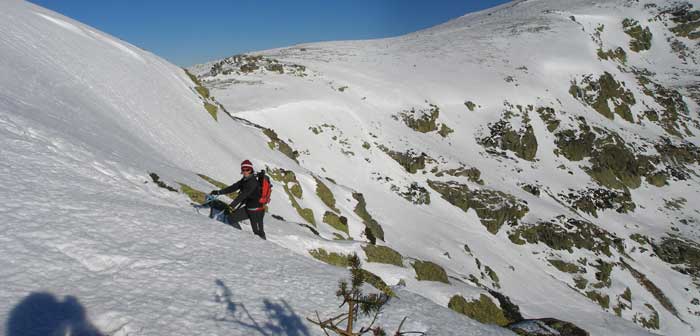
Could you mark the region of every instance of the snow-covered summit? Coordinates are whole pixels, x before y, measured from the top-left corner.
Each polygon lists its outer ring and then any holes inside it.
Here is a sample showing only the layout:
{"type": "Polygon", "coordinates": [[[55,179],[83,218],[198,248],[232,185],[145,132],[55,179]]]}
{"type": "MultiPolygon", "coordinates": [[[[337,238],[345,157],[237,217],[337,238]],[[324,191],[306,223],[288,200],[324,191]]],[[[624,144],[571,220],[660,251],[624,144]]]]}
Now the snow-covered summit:
{"type": "MultiPolygon", "coordinates": [[[[323,264],[217,222],[195,212],[184,194],[157,187],[156,180],[177,190],[201,189],[207,191],[216,188],[196,173],[231,182],[238,178],[237,167],[244,156],[253,157],[257,166],[288,166],[295,162],[268,147],[268,137],[256,126],[229,117],[219,106],[214,114],[206,109],[214,101],[197,93],[197,86],[183,70],[150,53],[63,16],[23,1],[0,1],[0,235],[0,333],[13,336],[58,334],[85,335],[185,335],[200,334],[245,335],[322,335],[304,318],[334,311],[338,303],[334,296],[337,281],[348,276],[345,270],[323,264]]],[[[507,331],[475,322],[407,291],[395,288],[401,300],[392,300],[381,322],[394,328],[405,315],[409,317],[406,327],[438,334],[462,334],[463,327],[481,335],[506,335],[507,331]]],[[[267,227],[272,236],[315,237],[307,228],[269,218],[267,227]]],[[[275,203],[283,205],[284,195],[276,195],[275,203]]]]}
{"type": "MultiPolygon", "coordinates": [[[[369,268],[390,283],[404,279],[409,289],[453,308],[460,296],[476,300],[488,290],[500,292],[517,304],[525,317],[555,317],[578,324],[593,334],[615,333],[610,325],[629,327],[623,320],[651,331],[666,334],[694,334],[698,326],[698,237],[698,207],[691,201],[698,190],[698,107],[698,1],[528,1],[516,1],[404,36],[366,41],[343,41],[305,44],[235,56],[189,68],[231,114],[271,129],[294,149],[303,171],[295,171],[305,194],[294,199],[302,210],[282,214],[285,219],[318,224],[332,208],[308,196],[315,184],[302,182],[310,175],[328,177],[337,188],[363,194],[363,202],[350,200],[350,212],[340,208],[338,214],[348,218],[347,236],[366,241],[365,227],[382,235],[379,243],[400,252],[404,261],[398,268],[370,263],[369,268]],[[416,260],[437,263],[447,272],[449,285],[416,279],[416,260]],[[361,202],[377,224],[355,216],[361,202]]],[[[328,251],[370,253],[365,246],[324,243],[328,251]]],[[[330,215],[327,226],[337,228],[322,238],[345,237],[342,227],[334,227],[330,215]]],[[[305,246],[289,242],[290,249],[314,251],[319,245],[305,246]]]]}
{"type": "Polygon", "coordinates": [[[348,272],[312,259],[342,266],[348,253],[359,253],[377,288],[398,293],[380,321],[392,327],[409,315],[409,328],[434,335],[509,334],[509,330],[476,322],[527,328],[543,324],[520,319],[550,318],[571,322],[593,335],[693,335],[698,327],[698,207],[692,200],[698,189],[697,1],[642,3],[634,1],[516,1],[405,36],[388,39],[307,44],[237,56],[190,68],[188,73],[145,51],[58,14],[24,2],[4,1],[0,6],[0,215],[0,294],[5,332],[14,336],[14,326],[36,323],[32,316],[55,316],[50,327],[64,323],[109,334],[321,334],[304,320],[314,312],[335,309],[334,286],[348,272]],[[199,215],[190,205],[208,191],[238,178],[238,163],[246,158],[268,171],[276,184],[266,223],[269,243],[199,215]]]}

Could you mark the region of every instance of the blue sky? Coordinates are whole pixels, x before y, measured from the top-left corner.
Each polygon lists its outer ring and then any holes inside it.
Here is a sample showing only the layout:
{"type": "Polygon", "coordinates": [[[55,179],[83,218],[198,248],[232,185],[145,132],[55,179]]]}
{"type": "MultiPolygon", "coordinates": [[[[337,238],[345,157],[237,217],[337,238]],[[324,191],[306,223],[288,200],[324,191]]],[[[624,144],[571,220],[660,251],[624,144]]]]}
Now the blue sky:
{"type": "Polygon", "coordinates": [[[152,0],[29,0],[35,3],[92,26],[159,55],[183,67],[245,52],[287,46],[300,43],[320,41],[377,38],[401,35],[438,24],[466,13],[491,7],[504,3],[509,0],[266,0],[210,0],[204,1],[152,0]]]}

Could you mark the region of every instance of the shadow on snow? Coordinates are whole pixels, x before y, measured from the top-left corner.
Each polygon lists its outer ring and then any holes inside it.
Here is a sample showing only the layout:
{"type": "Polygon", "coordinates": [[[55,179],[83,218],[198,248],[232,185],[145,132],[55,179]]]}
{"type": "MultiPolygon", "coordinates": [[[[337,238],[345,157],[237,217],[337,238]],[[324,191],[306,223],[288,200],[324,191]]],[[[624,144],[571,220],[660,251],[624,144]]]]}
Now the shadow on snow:
{"type": "Polygon", "coordinates": [[[10,313],[6,326],[6,336],[34,336],[57,335],[88,336],[102,336],[103,334],[87,320],[85,309],[74,296],[66,296],[62,302],[53,295],[45,292],[34,292],[26,297],[14,307],[10,313]]]}
{"type": "Polygon", "coordinates": [[[265,314],[264,322],[252,315],[243,303],[234,302],[232,291],[218,278],[215,282],[217,286],[217,292],[215,296],[215,301],[222,304],[222,312],[215,317],[216,321],[232,323],[237,325],[266,336],[280,335],[293,336],[309,336],[309,329],[304,324],[301,317],[295,313],[291,306],[284,299],[277,302],[267,299],[263,299],[263,306],[265,314]]]}
{"type": "MultiPolygon", "coordinates": [[[[75,296],[67,296],[61,300],[52,294],[45,292],[35,292],[28,295],[13,308],[6,323],[6,336],[35,336],[58,335],[85,336],[106,336],[88,320],[85,308],[75,296]]],[[[309,331],[302,319],[285,300],[277,300],[263,299],[263,305],[264,317],[257,317],[252,314],[243,303],[235,302],[231,290],[218,278],[215,282],[217,287],[215,301],[221,304],[221,310],[215,317],[216,322],[232,323],[253,333],[265,336],[310,336],[309,331]]]]}

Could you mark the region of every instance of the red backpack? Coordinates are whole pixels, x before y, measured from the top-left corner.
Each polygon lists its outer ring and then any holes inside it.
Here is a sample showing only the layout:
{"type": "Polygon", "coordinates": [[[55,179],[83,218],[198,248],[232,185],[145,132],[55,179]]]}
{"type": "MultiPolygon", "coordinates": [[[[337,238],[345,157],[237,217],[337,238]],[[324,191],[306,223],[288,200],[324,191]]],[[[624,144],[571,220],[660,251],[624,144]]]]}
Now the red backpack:
{"type": "Polygon", "coordinates": [[[265,206],[269,203],[271,199],[272,185],[268,176],[266,175],[264,170],[261,170],[257,175],[257,179],[259,183],[261,192],[259,202],[261,206],[265,206]]]}

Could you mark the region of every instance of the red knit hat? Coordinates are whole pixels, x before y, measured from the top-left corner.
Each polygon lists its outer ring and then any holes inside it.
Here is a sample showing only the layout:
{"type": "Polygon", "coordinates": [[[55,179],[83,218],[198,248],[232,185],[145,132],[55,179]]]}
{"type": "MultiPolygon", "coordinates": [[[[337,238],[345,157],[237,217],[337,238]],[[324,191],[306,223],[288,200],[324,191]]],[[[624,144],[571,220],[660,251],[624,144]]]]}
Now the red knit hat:
{"type": "Polygon", "coordinates": [[[254,170],[253,165],[250,160],[244,160],[241,164],[241,170],[243,170],[247,168],[251,170],[252,171],[254,170]]]}

